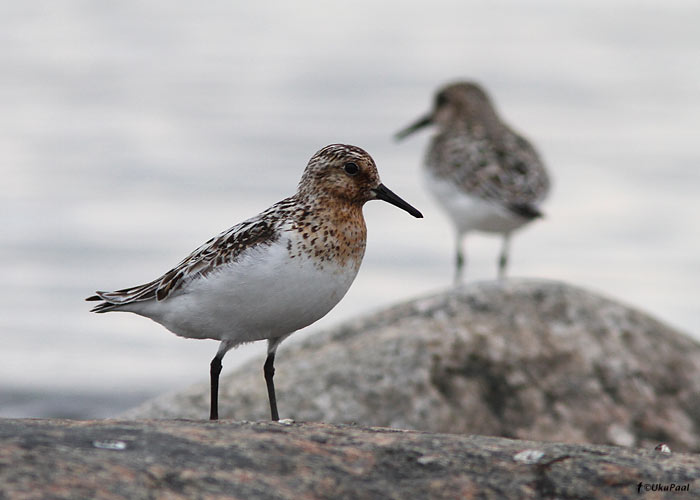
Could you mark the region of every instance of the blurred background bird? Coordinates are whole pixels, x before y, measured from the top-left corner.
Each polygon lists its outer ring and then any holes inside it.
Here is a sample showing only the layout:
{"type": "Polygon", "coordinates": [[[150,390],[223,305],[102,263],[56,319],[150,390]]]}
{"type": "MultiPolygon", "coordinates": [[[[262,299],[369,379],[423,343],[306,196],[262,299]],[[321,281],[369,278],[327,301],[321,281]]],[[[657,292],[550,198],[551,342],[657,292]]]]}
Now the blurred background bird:
{"type": "Polygon", "coordinates": [[[550,188],[549,176],[538,154],[530,143],[501,120],[484,88],[473,82],[460,82],[447,85],[437,91],[431,112],[395,135],[399,140],[429,125],[435,125],[439,130],[432,138],[424,162],[425,182],[428,189],[451,219],[456,231],[456,256],[455,285],[462,281],[467,259],[461,243],[468,232],[476,231],[501,234],[503,239],[498,265],[499,280],[505,277],[511,236],[514,232],[542,215],[540,207],[550,188]]]}

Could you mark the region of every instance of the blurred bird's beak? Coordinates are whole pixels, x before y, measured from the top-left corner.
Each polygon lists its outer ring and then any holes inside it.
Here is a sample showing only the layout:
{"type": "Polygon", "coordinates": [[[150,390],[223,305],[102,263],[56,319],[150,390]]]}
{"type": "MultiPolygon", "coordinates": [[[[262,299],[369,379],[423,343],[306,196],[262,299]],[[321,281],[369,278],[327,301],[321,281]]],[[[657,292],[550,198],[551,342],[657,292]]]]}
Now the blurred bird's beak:
{"type": "Polygon", "coordinates": [[[379,199],[387,202],[406,211],[410,214],[417,218],[423,218],[423,216],[420,212],[381,183],[378,187],[373,189],[377,199],[379,199]]]}
{"type": "Polygon", "coordinates": [[[428,125],[432,124],[433,120],[432,115],[428,115],[421,118],[412,124],[395,134],[395,140],[402,140],[407,136],[428,125]]]}

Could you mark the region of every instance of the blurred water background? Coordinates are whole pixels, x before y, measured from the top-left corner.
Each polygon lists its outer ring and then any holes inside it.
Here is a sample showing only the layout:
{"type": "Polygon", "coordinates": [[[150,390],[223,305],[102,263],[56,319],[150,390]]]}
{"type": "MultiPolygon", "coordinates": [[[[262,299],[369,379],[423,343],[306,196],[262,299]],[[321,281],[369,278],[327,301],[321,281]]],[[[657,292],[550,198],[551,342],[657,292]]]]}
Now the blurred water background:
{"type": "MultiPolygon", "coordinates": [[[[308,158],[326,143],[345,142],[362,146],[374,156],[385,184],[424,212],[423,221],[378,201],[365,206],[370,238],[361,272],[347,296],[327,317],[304,331],[310,332],[375,309],[447,287],[452,278],[453,238],[451,226],[420,185],[420,164],[429,134],[425,132],[397,145],[391,135],[427,110],[435,87],[457,78],[475,78],[489,89],[503,116],[537,145],[554,177],[554,190],[545,208],[548,216],[514,238],[510,276],[562,280],[593,289],[641,308],[697,337],[700,333],[700,234],[700,3],[693,1],[454,1],[236,2],[236,1],[29,1],[0,3],[0,276],[0,417],[101,417],[114,415],[148,397],[205,379],[216,342],[180,339],[147,319],[125,314],[93,315],[83,298],[95,290],[132,286],[158,277],[208,238],[293,193],[308,158]]],[[[495,278],[499,238],[475,235],[467,240],[469,281],[495,278]]],[[[227,354],[224,371],[264,350],[263,342],[227,354]]]]}

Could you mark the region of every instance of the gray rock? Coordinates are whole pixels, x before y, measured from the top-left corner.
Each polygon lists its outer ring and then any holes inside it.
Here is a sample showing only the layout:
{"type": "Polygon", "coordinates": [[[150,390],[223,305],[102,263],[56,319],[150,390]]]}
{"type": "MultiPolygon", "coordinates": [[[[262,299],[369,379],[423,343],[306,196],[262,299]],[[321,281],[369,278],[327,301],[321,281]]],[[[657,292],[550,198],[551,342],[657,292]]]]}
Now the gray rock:
{"type": "Polygon", "coordinates": [[[274,500],[323,499],[518,499],[674,499],[696,498],[700,490],[700,456],[604,446],[529,442],[487,437],[438,434],[317,423],[301,424],[189,421],[89,421],[0,419],[0,498],[69,500],[208,499],[274,500]]]}
{"type": "MultiPolygon", "coordinates": [[[[578,288],[552,281],[514,281],[473,284],[405,303],[291,344],[282,344],[276,360],[277,397],[282,418],[380,426],[438,432],[481,434],[524,439],[650,447],[664,441],[675,451],[700,451],[700,347],[695,341],[635,309],[578,288]]],[[[220,413],[224,418],[269,419],[261,360],[244,365],[221,381],[220,413]]],[[[177,394],[164,396],[127,413],[131,417],[173,418],[206,418],[209,409],[208,383],[202,383],[177,394]]]]}

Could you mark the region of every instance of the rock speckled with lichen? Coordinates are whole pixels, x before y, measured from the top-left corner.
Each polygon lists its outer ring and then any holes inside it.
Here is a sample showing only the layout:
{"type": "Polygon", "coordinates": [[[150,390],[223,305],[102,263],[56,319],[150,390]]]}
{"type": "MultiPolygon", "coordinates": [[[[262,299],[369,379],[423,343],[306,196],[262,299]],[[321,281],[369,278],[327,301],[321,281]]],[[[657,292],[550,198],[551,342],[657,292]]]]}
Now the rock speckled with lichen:
{"type": "Polygon", "coordinates": [[[437,434],[332,424],[217,421],[114,421],[20,420],[0,419],[0,499],[104,500],[139,499],[191,500],[196,499],[282,500],[319,499],[499,499],[667,499],[682,500],[700,495],[700,456],[605,446],[528,442],[489,437],[437,434]],[[655,485],[675,485],[688,491],[653,492],[645,490],[655,485]]]}
{"type": "MultiPolygon", "coordinates": [[[[697,342],[646,314],[618,302],[566,284],[544,281],[509,280],[503,283],[493,282],[470,284],[392,307],[298,342],[283,342],[276,359],[277,395],[281,418],[424,430],[433,432],[493,435],[522,439],[651,447],[663,441],[675,451],[700,451],[700,347],[697,342]]],[[[240,367],[221,381],[220,416],[254,420],[270,418],[262,370],[262,359],[240,367]]],[[[207,418],[210,392],[206,381],[174,395],[160,397],[126,414],[131,417],[164,418],[207,418]]]]}

